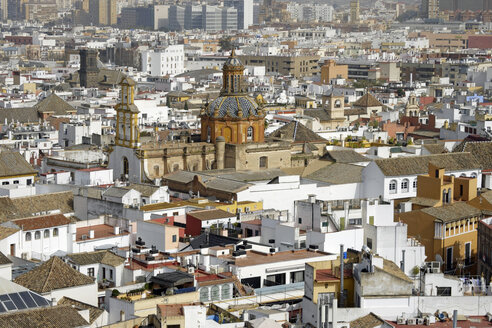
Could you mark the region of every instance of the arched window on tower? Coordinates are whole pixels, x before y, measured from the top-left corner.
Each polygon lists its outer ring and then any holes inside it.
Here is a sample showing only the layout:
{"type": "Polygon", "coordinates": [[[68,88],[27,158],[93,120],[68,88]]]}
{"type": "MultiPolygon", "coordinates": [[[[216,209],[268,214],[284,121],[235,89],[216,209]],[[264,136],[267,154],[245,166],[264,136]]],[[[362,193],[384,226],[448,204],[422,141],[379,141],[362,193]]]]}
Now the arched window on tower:
{"type": "Polygon", "coordinates": [[[251,127],[248,127],[247,132],[247,141],[253,141],[254,132],[253,127],[249,126],[251,127]]]}
{"type": "Polygon", "coordinates": [[[209,125],[207,128],[207,142],[210,142],[211,140],[211,128],[209,125]]]}

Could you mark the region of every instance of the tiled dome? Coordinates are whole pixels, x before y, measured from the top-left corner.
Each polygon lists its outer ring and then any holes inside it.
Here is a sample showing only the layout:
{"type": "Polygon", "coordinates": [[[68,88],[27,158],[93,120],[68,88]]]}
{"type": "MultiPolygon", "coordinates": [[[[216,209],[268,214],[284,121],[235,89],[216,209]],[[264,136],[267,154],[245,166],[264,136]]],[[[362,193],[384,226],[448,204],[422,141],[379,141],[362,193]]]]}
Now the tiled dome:
{"type": "Polygon", "coordinates": [[[254,99],[246,95],[239,95],[235,96],[220,96],[211,102],[206,109],[206,115],[212,117],[216,117],[221,118],[227,116],[227,115],[233,118],[237,118],[242,117],[247,118],[251,116],[260,116],[258,108],[258,105],[254,99]],[[215,116],[215,113],[218,108],[217,116],[215,116]],[[238,115],[241,109],[242,115],[238,115]]]}

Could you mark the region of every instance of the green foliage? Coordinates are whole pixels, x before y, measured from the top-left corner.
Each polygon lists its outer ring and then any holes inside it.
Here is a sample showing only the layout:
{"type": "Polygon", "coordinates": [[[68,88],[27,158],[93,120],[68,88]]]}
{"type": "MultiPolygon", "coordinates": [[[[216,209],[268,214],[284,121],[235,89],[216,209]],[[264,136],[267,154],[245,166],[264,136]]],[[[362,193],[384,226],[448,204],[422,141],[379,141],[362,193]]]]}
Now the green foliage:
{"type": "Polygon", "coordinates": [[[116,297],[120,295],[120,294],[119,290],[115,289],[113,289],[112,292],[112,297],[116,297]]]}
{"type": "Polygon", "coordinates": [[[401,88],[400,87],[397,91],[397,95],[398,97],[402,97],[405,96],[405,93],[403,89],[401,88]]]}
{"type": "Polygon", "coordinates": [[[412,273],[413,275],[417,276],[419,274],[420,270],[419,266],[415,266],[414,268],[413,266],[412,273]]]}
{"type": "Polygon", "coordinates": [[[230,36],[226,37],[224,37],[219,40],[220,51],[229,51],[233,49],[233,45],[232,40],[230,36]]]}
{"type": "Polygon", "coordinates": [[[147,283],[144,285],[144,289],[146,290],[150,290],[152,287],[153,286],[149,283],[147,283]]]}

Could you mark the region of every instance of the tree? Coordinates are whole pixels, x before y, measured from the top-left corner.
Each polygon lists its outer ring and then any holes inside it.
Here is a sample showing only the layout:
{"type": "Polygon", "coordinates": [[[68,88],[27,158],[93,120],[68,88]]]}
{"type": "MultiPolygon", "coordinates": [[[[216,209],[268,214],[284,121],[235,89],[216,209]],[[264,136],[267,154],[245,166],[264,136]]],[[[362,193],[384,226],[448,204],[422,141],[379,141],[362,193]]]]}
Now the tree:
{"type": "Polygon", "coordinates": [[[402,88],[398,88],[400,89],[397,89],[397,96],[400,97],[401,97],[405,96],[405,93],[403,89],[402,88]]]}
{"type": "Polygon", "coordinates": [[[233,49],[233,45],[232,40],[230,36],[226,37],[224,37],[219,40],[220,51],[224,52],[225,51],[229,51],[233,49]]]}

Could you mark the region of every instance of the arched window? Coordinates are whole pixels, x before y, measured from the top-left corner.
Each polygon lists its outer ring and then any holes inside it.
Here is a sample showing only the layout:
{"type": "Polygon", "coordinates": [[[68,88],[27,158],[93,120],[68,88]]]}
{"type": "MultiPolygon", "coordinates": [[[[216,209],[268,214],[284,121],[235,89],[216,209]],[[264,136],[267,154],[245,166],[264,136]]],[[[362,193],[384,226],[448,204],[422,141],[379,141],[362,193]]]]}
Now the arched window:
{"type": "Polygon", "coordinates": [[[215,301],[220,300],[220,289],[217,285],[213,285],[211,289],[211,297],[212,301],[215,301]]]}
{"type": "Polygon", "coordinates": [[[459,176],[462,177],[466,177],[466,175],[467,174],[463,173],[459,176]]]}
{"type": "Polygon", "coordinates": [[[56,236],[58,236],[58,228],[54,228],[53,230],[53,234],[54,238],[56,236]]]}
{"type": "Polygon", "coordinates": [[[128,157],[123,157],[123,163],[122,161],[123,169],[122,171],[123,175],[128,175],[129,173],[129,162],[127,158],[128,157]]]}
{"type": "Polygon", "coordinates": [[[266,156],[261,156],[259,159],[259,167],[262,168],[267,168],[268,166],[268,157],[266,156]]]}
{"type": "Polygon", "coordinates": [[[413,180],[413,189],[416,190],[417,188],[417,178],[413,180]]]}
{"type": "Polygon", "coordinates": [[[209,301],[209,288],[207,287],[202,287],[200,290],[200,302],[209,301]]]}
{"type": "Polygon", "coordinates": [[[49,229],[45,229],[44,232],[43,236],[45,237],[43,238],[49,238],[50,237],[50,233],[49,229]]]}
{"type": "Polygon", "coordinates": [[[253,140],[254,130],[253,132],[253,127],[249,126],[251,127],[248,127],[247,132],[247,141],[251,141],[253,140]]]}
{"type": "Polygon", "coordinates": [[[223,286],[222,284],[221,294],[221,298],[222,300],[226,300],[231,298],[229,294],[230,294],[230,286],[226,284],[224,284],[223,286]]]}
{"type": "Polygon", "coordinates": [[[472,179],[473,178],[477,178],[477,174],[475,172],[471,174],[472,179]]]}
{"type": "Polygon", "coordinates": [[[207,128],[207,142],[210,142],[211,140],[211,128],[209,125],[207,128]]]}
{"type": "Polygon", "coordinates": [[[447,194],[447,203],[451,203],[452,197],[451,187],[450,189],[449,187],[447,194]]]}
{"type": "Polygon", "coordinates": [[[390,194],[394,194],[396,193],[397,185],[397,181],[395,180],[391,180],[389,184],[389,192],[390,194]]]}
{"type": "Polygon", "coordinates": [[[31,241],[32,237],[31,232],[27,232],[25,236],[25,241],[31,241]]]}
{"type": "Polygon", "coordinates": [[[174,164],[173,169],[174,173],[175,172],[179,170],[179,164],[174,164]]]}
{"type": "Polygon", "coordinates": [[[442,201],[443,203],[447,203],[447,193],[445,189],[442,191],[442,201]]]}
{"type": "Polygon", "coordinates": [[[41,235],[40,231],[36,231],[34,236],[36,240],[39,240],[41,236],[41,235]]]}
{"type": "Polygon", "coordinates": [[[192,169],[192,171],[198,171],[198,163],[194,163],[192,169]]]}
{"type": "Polygon", "coordinates": [[[405,192],[409,192],[409,180],[407,179],[403,179],[403,181],[401,183],[401,188],[402,192],[407,193],[405,192]]]}
{"type": "Polygon", "coordinates": [[[336,108],[340,108],[341,106],[341,101],[338,99],[337,99],[334,104],[335,109],[336,108]]]}
{"type": "Polygon", "coordinates": [[[159,172],[160,174],[159,169],[159,165],[155,165],[154,168],[154,174],[155,176],[159,176],[160,175],[159,172]]]}

